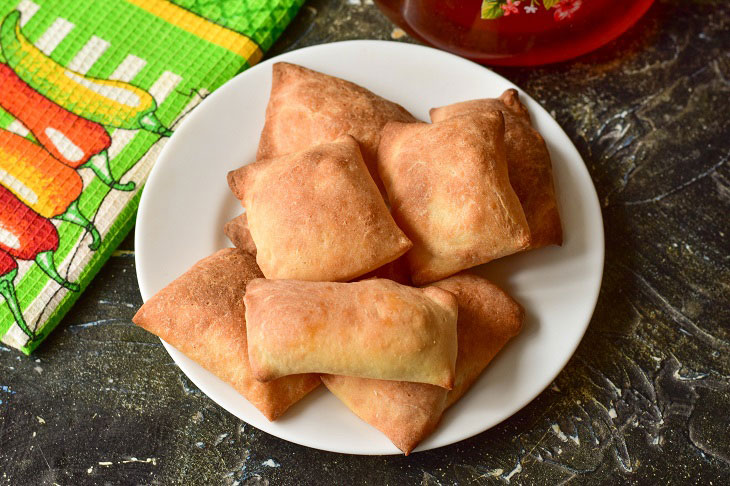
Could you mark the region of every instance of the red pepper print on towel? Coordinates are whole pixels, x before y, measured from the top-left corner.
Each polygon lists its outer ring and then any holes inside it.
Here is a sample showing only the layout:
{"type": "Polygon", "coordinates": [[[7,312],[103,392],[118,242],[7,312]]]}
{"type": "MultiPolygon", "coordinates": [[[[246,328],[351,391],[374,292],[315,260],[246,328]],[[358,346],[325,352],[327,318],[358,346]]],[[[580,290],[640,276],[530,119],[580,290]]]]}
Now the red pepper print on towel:
{"type": "Polygon", "coordinates": [[[29,41],[23,34],[20,28],[20,11],[13,11],[7,15],[0,26],[0,45],[4,60],[20,78],[36,91],[71,112],[102,125],[131,130],[142,129],[164,136],[170,136],[173,132],[163,125],[156,115],[157,105],[156,100],[146,91],[127,82],[89,77],[58,64],[29,41]]]}
{"type": "Polygon", "coordinates": [[[109,168],[107,151],[111,144],[111,137],[103,126],[72,113],[35,91],[26,83],[6,64],[0,63],[0,105],[24,125],[49,152],[61,162],[72,168],[87,167],[92,169],[102,181],[112,188],[120,190],[132,190],[135,186],[133,182],[122,184],[114,180],[109,168]],[[89,161],[91,157],[100,154],[105,160],[96,165],[89,161]]]}
{"type": "Polygon", "coordinates": [[[78,291],[80,287],[77,283],[70,282],[61,276],[55,266],[53,259],[53,253],[58,249],[59,241],[59,236],[56,228],[48,219],[44,218],[27,206],[11,192],[3,186],[0,186],[0,249],[16,259],[34,261],[52,279],[69,290],[78,291]]]}
{"type": "Polygon", "coordinates": [[[74,170],[58,161],[48,152],[33,142],[9,131],[0,129],[0,184],[9,190],[25,204],[44,218],[53,218],[76,224],[88,230],[92,237],[92,242],[89,246],[93,250],[98,249],[102,239],[95,227],[80,211],[77,203],[83,187],[83,182],[79,174],[74,170]]]}

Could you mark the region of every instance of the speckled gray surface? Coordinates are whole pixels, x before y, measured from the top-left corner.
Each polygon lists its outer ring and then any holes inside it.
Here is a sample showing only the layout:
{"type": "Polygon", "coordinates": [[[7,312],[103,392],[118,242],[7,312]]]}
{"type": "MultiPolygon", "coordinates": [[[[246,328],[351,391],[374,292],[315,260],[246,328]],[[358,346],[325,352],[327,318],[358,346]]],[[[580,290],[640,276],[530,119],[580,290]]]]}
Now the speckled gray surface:
{"type": "MultiPolygon", "coordinates": [[[[32,358],[0,346],[0,484],[456,484],[551,484],[555,483],[730,484],[730,247],[728,243],[730,198],[730,8],[725,1],[659,0],[641,22],[612,45],[577,61],[535,69],[497,69],[548,108],[573,140],[587,163],[602,202],[607,248],[604,282],[594,318],[577,353],[552,386],[519,413],[493,429],[461,443],[407,457],[356,457],[312,450],[276,439],[235,419],[200,392],[173,363],[156,338],[133,326],[130,320],[141,301],[136,281],[132,237],[127,240],[60,326],[32,358]]],[[[368,1],[316,0],[308,3],[273,52],[349,38],[390,38],[394,28],[368,1]]]]}

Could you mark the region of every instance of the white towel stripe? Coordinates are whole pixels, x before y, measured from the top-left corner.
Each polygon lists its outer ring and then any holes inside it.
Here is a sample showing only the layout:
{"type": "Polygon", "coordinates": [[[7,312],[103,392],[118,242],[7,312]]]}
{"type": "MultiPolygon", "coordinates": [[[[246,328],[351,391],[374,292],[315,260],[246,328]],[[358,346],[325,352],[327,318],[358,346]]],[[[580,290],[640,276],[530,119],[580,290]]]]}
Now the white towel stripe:
{"type": "Polygon", "coordinates": [[[45,55],[50,55],[53,51],[63,40],[70,32],[74,28],[74,24],[62,18],[57,18],[54,22],[42,35],[35,44],[37,48],[41,50],[45,55]]]}
{"type": "Polygon", "coordinates": [[[41,7],[37,4],[28,0],[23,0],[17,5],[16,9],[21,12],[20,26],[23,27],[35,14],[41,7]]]}
{"type": "Polygon", "coordinates": [[[155,82],[149,89],[149,93],[154,97],[157,102],[158,106],[162,104],[167,97],[182,80],[181,76],[169,71],[165,71],[155,82]]]}
{"type": "Polygon", "coordinates": [[[145,60],[130,54],[119,65],[108,79],[114,80],[118,80],[126,82],[130,82],[144,67],[146,64],[145,60]]]}
{"type": "Polygon", "coordinates": [[[93,35],[88,42],[84,46],[69,63],[67,66],[68,69],[75,71],[81,74],[86,74],[93,65],[104,53],[110,45],[110,43],[103,39],[93,35]]]}

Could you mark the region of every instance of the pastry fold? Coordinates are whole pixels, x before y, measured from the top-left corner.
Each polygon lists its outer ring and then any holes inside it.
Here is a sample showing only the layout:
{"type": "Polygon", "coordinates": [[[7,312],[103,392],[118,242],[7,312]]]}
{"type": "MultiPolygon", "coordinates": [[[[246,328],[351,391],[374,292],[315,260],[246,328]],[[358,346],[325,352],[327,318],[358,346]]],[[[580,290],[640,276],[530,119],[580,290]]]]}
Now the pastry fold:
{"type": "Polygon", "coordinates": [[[518,335],[522,329],[524,318],[524,311],[521,305],[499,287],[486,279],[468,272],[464,272],[431,284],[450,292],[457,298],[459,310],[459,317],[457,326],[459,351],[456,363],[456,375],[454,387],[448,392],[446,406],[450,407],[465,394],[486,367],[509,340],[518,335]]]}
{"type": "Polygon", "coordinates": [[[455,117],[434,124],[390,122],[384,129],[378,153],[378,168],[386,189],[395,221],[415,245],[407,254],[413,282],[419,285],[435,281],[463,270],[524,249],[528,246],[530,239],[529,229],[521,205],[509,182],[504,149],[504,125],[502,113],[497,111],[455,117]]]}
{"type": "Polygon", "coordinates": [[[407,455],[423,440],[435,430],[445,409],[448,391],[440,387],[427,384],[353,377],[338,375],[322,374],[321,379],[325,386],[345,405],[362,420],[379,430],[399,449],[407,455]]]}
{"type": "Polygon", "coordinates": [[[313,374],[290,376],[266,383],[255,380],[249,367],[243,294],[249,281],[262,276],[253,256],[239,250],[230,248],[221,250],[199,262],[147,301],[134,316],[133,322],[156,335],[232,386],[265,415],[270,420],[274,420],[318,385],[319,377],[313,374]]]}
{"type": "Polygon", "coordinates": [[[248,228],[248,223],[246,213],[242,213],[242,214],[227,222],[224,227],[224,232],[229,239],[234,245],[238,249],[249,253],[253,255],[257,253],[256,247],[248,228]]]}
{"type": "Polygon", "coordinates": [[[356,141],[348,134],[336,141],[324,144],[296,153],[252,163],[228,174],[229,185],[246,209],[249,230],[257,251],[257,261],[265,276],[272,279],[292,279],[316,281],[347,281],[373,270],[403,255],[413,245],[395,223],[364,164],[356,141]]]}
{"type": "Polygon", "coordinates": [[[510,181],[513,188],[522,205],[529,227],[531,235],[530,248],[562,244],[562,227],[554,188],[551,159],[544,140],[540,134],[533,128],[528,111],[520,101],[516,90],[508,89],[499,98],[472,100],[432,109],[430,115],[433,122],[437,122],[465,114],[498,110],[503,113],[505,125],[505,149],[510,181]]]}
{"type": "Polygon", "coordinates": [[[340,375],[322,375],[321,378],[326,387],[360,418],[385,434],[399,449],[408,454],[435,429],[445,409],[452,405],[465,394],[481,373],[504,345],[521,331],[524,315],[522,307],[497,286],[483,278],[466,272],[461,273],[433,284],[454,294],[458,302],[458,353],[454,388],[449,391],[439,387],[425,384],[349,377],[340,375]]]}
{"type": "Polygon", "coordinates": [[[265,123],[259,143],[257,160],[269,158],[300,151],[315,145],[333,141],[346,134],[352,135],[361,145],[364,160],[376,184],[380,187],[376,166],[376,154],[382,128],[389,121],[412,122],[416,119],[401,106],[385,99],[354,83],[292,64],[280,62],[273,65],[271,94],[266,113],[265,123]]]}
{"type": "Polygon", "coordinates": [[[420,289],[401,285],[387,279],[373,279],[350,283],[341,283],[254,279],[248,285],[245,298],[248,346],[251,369],[258,380],[266,381],[293,374],[313,372],[426,383],[450,389],[453,384],[457,345],[456,327],[457,304],[453,294],[438,288],[420,289]]]}

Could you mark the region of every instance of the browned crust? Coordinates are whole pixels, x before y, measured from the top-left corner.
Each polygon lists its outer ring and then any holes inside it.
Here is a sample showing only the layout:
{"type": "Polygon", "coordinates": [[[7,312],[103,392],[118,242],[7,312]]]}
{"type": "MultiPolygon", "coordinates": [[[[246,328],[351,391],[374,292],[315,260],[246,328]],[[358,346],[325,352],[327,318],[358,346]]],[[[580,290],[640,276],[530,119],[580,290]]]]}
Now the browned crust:
{"type": "Polygon", "coordinates": [[[364,164],[357,142],[348,134],[336,141],[316,146],[296,153],[252,163],[229,173],[229,183],[246,208],[249,231],[257,249],[257,261],[267,278],[282,278],[319,281],[347,281],[362,275],[398,258],[412,246],[411,242],[397,226],[364,164]]]}
{"type": "Polygon", "coordinates": [[[266,112],[266,119],[259,143],[257,161],[303,150],[310,146],[333,141],[346,134],[351,135],[360,143],[365,163],[378,188],[382,188],[376,169],[376,154],[382,128],[389,121],[415,122],[414,117],[398,104],[389,101],[354,83],[289,63],[279,62],[272,66],[272,88],[266,112]]]}
{"type": "Polygon", "coordinates": [[[432,287],[421,289],[405,286],[383,279],[373,279],[350,283],[318,282],[254,279],[248,284],[245,298],[249,358],[253,374],[260,380],[270,380],[291,374],[312,372],[427,383],[450,389],[454,378],[453,372],[457,351],[456,321],[458,309],[454,295],[439,288],[432,287]]]}
{"type": "Polygon", "coordinates": [[[330,375],[321,375],[322,382],[328,389],[361,419],[379,430],[390,439],[392,443],[407,455],[424,439],[433,432],[438,424],[446,403],[447,391],[441,387],[425,384],[330,375]]]}
{"type": "Polygon", "coordinates": [[[444,410],[452,405],[465,394],[490,362],[509,340],[520,332],[524,317],[523,308],[500,288],[483,278],[466,272],[432,284],[454,294],[458,302],[459,312],[457,327],[458,337],[458,353],[454,388],[448,391],[436,386],[414,383],[329,375],[322,375],[322,380],[326,387],[360,418],[382,432],[405,454],[409,453],[436,428],[444,410]]]}
{"type": "Polygon", "coordinates": [[[274,420],[318,385],[320,380],[316,374],[291,376],[266,383],[256,382],[251,373],[248,357],[243,297],[248,282],[262,276],[252,255],[236,249],[221,250],[199,262],[147,301],[134,316],[133,323],[155,334],[217,376],[231,385],[266,416],[270,420],[274,420]]]}
{"type": "Polygon", "coordinates": [[[467,272],[463,272],[432,284],[456,295],[459,305],[458,334],[459,353],[457,358],[455,386],[448,394],[446,407],[450,406],[463,396],[491,361],[510,339],[520,333],[524,319],[524,311],[521,305],[496,285],[481,277],[467,272]]]}
{"type": "Polygon", "coordinates": [[[257,251],[249,230],[246,213],[242,213],[242,214],[227,222],[224,227],[224,232],[229,239],[234,245],[237,248],[255,256],[257,251]]]}
{"type": "Polygon", "coordinates": [[[415,246],[407,254],[413,282],[420,285],[441,279],[465,269],[520,251],[529,245],[530,235],[522,207],[509,181],[503,143],[503,117],[499,110],[456,117],[432,124],[390,122],[384,128],[378,155],[378,168],[387,191],[393,217],[415,246]]]}
{"type": "Polygon", "coordinates": [[[562,227],[554,188],[551,159],[544,139],[532,126],[527,108],[520,102],[517,90],[509,89],[496,99],[483,99],[466,101],[430,110],[431,120],[435,122],[470,113],[499,110],[504,114],[505,126],[505,149],[510,181],[522,205],[529,225],[531,236],[530,249],[551,245],[561,245],[563,240],[562,227]]]}

